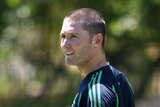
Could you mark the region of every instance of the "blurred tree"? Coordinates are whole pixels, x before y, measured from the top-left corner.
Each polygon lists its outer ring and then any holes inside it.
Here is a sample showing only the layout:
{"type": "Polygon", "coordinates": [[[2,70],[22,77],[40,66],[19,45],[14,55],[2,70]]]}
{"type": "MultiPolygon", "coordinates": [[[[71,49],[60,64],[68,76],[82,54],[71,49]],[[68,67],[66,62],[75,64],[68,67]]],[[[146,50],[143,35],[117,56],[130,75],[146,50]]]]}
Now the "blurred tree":
{"type": "MultiPolygon", "coordinates": [[[[60,43],[59,34],[64,16],[69,12],[77,8],[86,7],[94,8],[102,13],[107,23],[107,41],[105,48],[106,55],[111,64],[115,66],[126,74],[134,88],[135,92],[137,98],[145,97],[146,92],[145,90],[151,80],[154,73],[159,71],[160,63],[160,19],[160,13],[159,15],[160,4],[159,0],[118,0],[120,1],[112,0],[113,1],[105,0],[93,0],[95,1],[87,0],[62,0],[64,1],[56,0],[37,0],[33,1],[23,0],[2,0],[0,6],[0,79],[0,83],[7,84],[0,87],[0,94],[5,93],[6,100],[0,97],[0,105],[9,106],[15,105],[16,106],[22,106],[26,107],[30,104],[30,107],[42,107],[47,105],[47,107],[54,106],[70,106],[72,100],[78,84],[81,77],[74,73],[72,74],[68,73],[68,67],[66,67],[63,60],[64,60],[60,47],[60,43]],[[69,98],[62,103],[58,103],[65,98],[69,98]],[[12,102],[12,104],[8,104],[7,101],[12,102]]],[[[77,71],[74,68],[73,71],[77,71]]]]}

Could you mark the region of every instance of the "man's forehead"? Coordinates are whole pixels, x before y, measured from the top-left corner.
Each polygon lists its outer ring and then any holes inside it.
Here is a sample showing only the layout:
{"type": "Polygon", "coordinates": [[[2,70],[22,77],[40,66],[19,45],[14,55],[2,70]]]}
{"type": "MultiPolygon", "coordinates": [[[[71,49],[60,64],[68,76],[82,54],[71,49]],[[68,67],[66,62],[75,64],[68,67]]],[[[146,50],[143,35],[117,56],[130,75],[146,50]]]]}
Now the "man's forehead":
{"type": "Polygon", "coordinates": [[[73,23],[70,21],[64,21],[62,26],[62,30],[64,27],[65,29],[68,28],[72,28],[73,30],[73,23]]]}
{"type": "Polygon", "coordinates": [[[63,22],[63,25],[66,26],[74,26],[72,27],[78,26],[82,26],[82,23],[80,22],[73,21],[69,19],[65,19],[63,22]]]}
{"type": "Polygon", "coordinates": [[[74,22],[70,20],[64,20],[62,27],[61,32],[67,32],[65,31],[70,32],[71,32],[77,29],[82,29],[82,25],[80,23],[74,22]]]}

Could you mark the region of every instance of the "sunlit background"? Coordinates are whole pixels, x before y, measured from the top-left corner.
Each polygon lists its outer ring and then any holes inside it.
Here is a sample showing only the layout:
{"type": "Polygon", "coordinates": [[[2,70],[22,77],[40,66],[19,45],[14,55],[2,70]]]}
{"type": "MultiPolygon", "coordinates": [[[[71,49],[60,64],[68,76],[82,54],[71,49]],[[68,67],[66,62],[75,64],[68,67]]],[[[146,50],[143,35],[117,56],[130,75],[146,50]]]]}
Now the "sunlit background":
{"type": "Polygon", "coordinates": [[[96,9],[102,13],[107,23],[107,42],[105,46],[105,50],[107,58],[113,66],[122,71],[127,77],[132,85],[135,92],[136,102],[137,107],[159,107],[160,103],[160,11],[160,0],[1,0],[0,5],[0,107],[70,107],[71,105],[78,86],[81,80],[80,74],[76,68],[65,65],[64,58],[60,48],[60,39],[59,34],[64,16],[69,12],[75,9],[83,7],[90,7],[96,9]]]}

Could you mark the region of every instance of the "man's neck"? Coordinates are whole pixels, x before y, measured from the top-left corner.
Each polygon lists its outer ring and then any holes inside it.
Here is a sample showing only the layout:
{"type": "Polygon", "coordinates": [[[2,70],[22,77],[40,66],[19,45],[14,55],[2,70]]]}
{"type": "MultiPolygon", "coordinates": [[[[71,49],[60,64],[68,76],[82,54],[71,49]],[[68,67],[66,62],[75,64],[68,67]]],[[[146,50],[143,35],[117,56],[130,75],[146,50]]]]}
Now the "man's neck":
{"type": "Polygon", "coordinates": [[[82,78],[86,77],[89,73],[95,71],[95,70],[107,65],[107,63],[105,55],[102,55],[104,56],[94,58],[82,66],[78,66],[79,71],[80,70],[82,77],[82,78]]]}

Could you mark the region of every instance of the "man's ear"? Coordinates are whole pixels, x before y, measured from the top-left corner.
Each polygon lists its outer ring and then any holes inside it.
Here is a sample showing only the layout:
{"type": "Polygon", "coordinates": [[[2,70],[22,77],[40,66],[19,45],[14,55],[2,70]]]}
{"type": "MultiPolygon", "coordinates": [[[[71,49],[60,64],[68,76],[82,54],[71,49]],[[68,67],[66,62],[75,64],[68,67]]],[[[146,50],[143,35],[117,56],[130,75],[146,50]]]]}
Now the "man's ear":
{"type": "Polygon", "coordinates": [[[98,33],[93,37],[94,43],[94,47],[101,46],[102,45],[103,37],[102,33],[98,33]]]}

